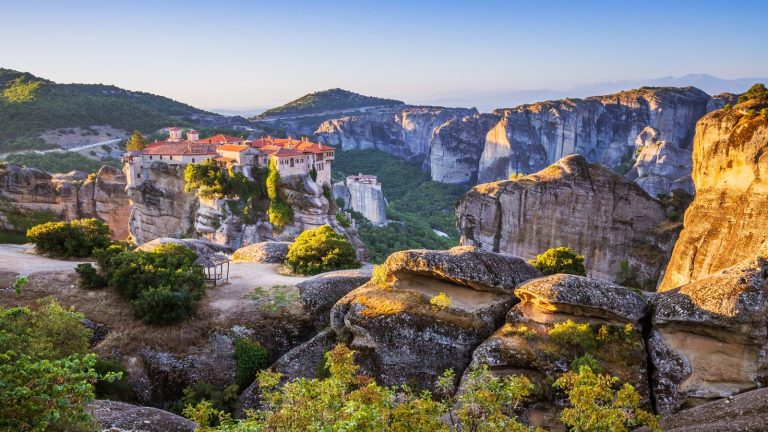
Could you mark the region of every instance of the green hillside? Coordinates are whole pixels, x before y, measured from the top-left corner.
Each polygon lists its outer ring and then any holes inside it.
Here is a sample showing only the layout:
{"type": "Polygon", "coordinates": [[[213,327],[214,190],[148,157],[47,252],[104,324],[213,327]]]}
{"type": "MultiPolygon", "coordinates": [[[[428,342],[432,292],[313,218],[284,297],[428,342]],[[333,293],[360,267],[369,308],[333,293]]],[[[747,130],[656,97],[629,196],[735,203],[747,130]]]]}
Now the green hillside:
{"type": "Polygon", "coordinates": [[[338,88],[336,88],[308,94],[286,104],[266,111],[256,118],[263,117],[283,115],[302,115],[320,113],[328,111],[334,111],[376,106],[383,106],[402,105],[403,101],[366,96],[338,88]]]}
{"type": "Polygon", "coordinates": [[[186,117],[196,114],[211,114],[193,107],[164,97],[142,92],[133,92],[109,85],[93,84],[60,84],[26,73],[0,68],[0,151],[18,150],[47,147],[39,137],[41,132],[51,129],[81,127],[85,128],[96,125],[108,125],[128,131],[137,130],[150,132],[170,124],[181,125],[191,124],[186,117]]]}

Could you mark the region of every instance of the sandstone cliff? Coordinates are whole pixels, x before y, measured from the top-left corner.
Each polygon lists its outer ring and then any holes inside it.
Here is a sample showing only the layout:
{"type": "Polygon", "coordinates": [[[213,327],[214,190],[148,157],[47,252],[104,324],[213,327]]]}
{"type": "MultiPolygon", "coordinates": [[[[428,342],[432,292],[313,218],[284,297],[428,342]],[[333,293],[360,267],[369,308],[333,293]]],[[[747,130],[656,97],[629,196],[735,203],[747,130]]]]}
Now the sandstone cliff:
{"type": "Polygon", "coordinates": [[[126,239],[128,235],[128,212],[129,202],[125,191],[126,181],[124,174],[118,169],[104,165],[93,178],[89,178],[83,173],[75,173],[55,176],[35,168],[28,168],[10,164],[0,167],[0,229],[13,230],[20,229],[25,219],[32,218],[34,214],[47,213],[59,220],[71,220],[81,218],[99,218],[109,225],[115,239],[126,239]]]}
{"type": "Polygon", "coordinates": [[[684,228],[676,245],[660,289],[667,290],[728,267],[755,254],[762,244],[768,240],[768,214],[765,203],[768,199],[768,119],[760,115],[747,115],[747,110],[756,108],[754,103],[748,102],[736,106],[730,110],[715,111],[700,120],[697,126],[693,149],[693,179],[696,189],[696,198],[685,213],[684,228]]]}
{"type": "Polygon", "coordinates": [[[335,218],[335,204],[328,201],[322,188],[307,176],[292,176],[281,179],[280,195],[294,210],[294,219],[281,230],[275,230],[263,214],[255,223],[245,223],[241,217],[232,211],[226,199],[202,199],[194,193],[184,192],[184,167],[155,162],[143,169],[141,174],[142,182],[127,189],[130,200],[130,231],[138,245],[162,237],[198,237],[234,248],[267,241],[291,241],[303,231],[327,224],[343,235],[356,247],[359,259],[366,259],[367,253],[354,228],[343,228],[335,218]]]}
{"type": "Polygon", "coordinates": [[[462,245],[474,245],[490,251],[511,254],[530,259],[552,247],[567,246],[585,256],[585,266],[591,276],[614,280],[621,269],[622,261],[636,274],[636,278],[653,288],[665,264],[674,240],[674,233],[662,230],[666,215],[664,207],[631,181],[597,164],[589,164],[583,156],[572,155],[537,173],[512,180],[479,185],[468,192],[457,202],[457,216],[462,245]]]}
{"type": "Polygon", "coordinates": [[[504,179],[514,173],[532,173],[569,154],[580,153],[591,162],[597,162],[628,175],[652,195],[665,194],[676,188],[690,190],[691,144],[695,122],[709,110],[718,108],[731,99],[726,94],[712,98],[698,89],[688,88],[645,88],[583,99],[566,99],[497,110],[490,114],[479,114],[474,110],[410,107],[385,113],[347,117],[326,121],[314,132],[318,140],[345,148],[377,148],[399,156],[425,158],[424,167],[430,170],[433,180],[449,183],[473,181],[486,182],[504,179]]]}

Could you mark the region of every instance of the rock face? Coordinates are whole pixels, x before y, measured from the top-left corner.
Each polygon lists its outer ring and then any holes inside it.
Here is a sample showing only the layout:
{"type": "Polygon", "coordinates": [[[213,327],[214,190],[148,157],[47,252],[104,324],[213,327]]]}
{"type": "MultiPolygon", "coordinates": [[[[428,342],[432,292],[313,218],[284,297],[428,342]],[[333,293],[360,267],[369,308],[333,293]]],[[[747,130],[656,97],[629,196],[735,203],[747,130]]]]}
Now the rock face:
{"type": "Polygon", "coordinates": [[[697,125],[693,151],[693,179],[696,189],[696,197],[686,212],[683,230],[673,252],[660,289],[665,290],[673,288],[726,268],[754,255],[764,242],[768,241],[768,215],[765,205],[768,194],[768,119],[760,115],[751,117],[744,114],[749,109],[754,108],[751,102],[736,105],[732,110],[714,112],[701,119],[697,125]]]}
{"type": "Polygon", "coordinates": [[[116,431],[127,432],[193,432],[196,428],[196,424],[178,415],[169,412],[154,408],[137,406],[121,402],[105,400],[96,400],[87,407],[102,432],[112,432],[116,431]]]}
{"type": "Polygon", "coordinates": [[[326,121],[314,132],[318,140],[348,149],[377,148],[402,157],[425,157],[424,168],[430,170],[433,180],[449,183],[459,183],[471,181],[488,182],[509,178],[510,174],[535,172],[563,157],[575,153],[582,154],[589,160],[627,174],[653,196],[670,193],[673,188],[690,188],[690,182],[683,178],[691,173],[691,142],[696,121],[709,110],[718,108],[729,100],[727,95],[717,96],[715,100],[702,91],[692,87],[680,88],[643,88],[604,96],[544,102],[507,109],[499,109],[490,114],[478,114],[475,110],[411,107],[384,113],[348,117],[326,121]]]}
{"type": "Polygon", "coordinates": [[[232,260],[235,261],[262,263],[270,263],[279,264],[284,262],[287,256],[290,242],[262,242],[253,244],[237,249],[232,256],[232,260]]]}
{"type": "Polygon", "coordinates": [[[84,179],[76,173],[63,176],[55,176],[34,168],[27,168],[11,164],[0,167],[0,228],[11,230],[19,229],[18,221],[32,216],[36,213],[45,212],[57,219],[67,221],[80,218],[97,218],[109,224],[114,239],[126,239],[128,235],[128,214],[129,202],[125,191],[126,179],[122,172],[114,167],[103,166],[93,179],[84,179]]]}
{"type": "Polygon", "coordinates": [[[432,389],[436,379],[445,369],[452,368],[460,372],[468,365],[473,350],[499,326],[507,310],[513,302],[512,289],[525,280],[539,276],[540,272],[519,258],[492,253],[469,247],[460,247],[445,251],[403,251],[392,254],[383,265],[385,280],[371,281],[349,293],[335,304],[331,311],[331,326],[341,342],[345,342],[359,353],[358,360],[364,373],[369,374],[385,385],[413,384],[420,388],[432,389]],[[451,299],[450,306],[444,307],[431,304],[430,300],[442,292],[451,299]]]}
{"type": "Polygon", "coordinates": [[[366,265],[359,269],[341,270],[320,274],[298,284],[301,301],[319,330],[326,327],[330,324],[330,312],[333,305],[340,299],[353,290],[369,281],[371,277],[373,265],[366,265]]]}
{"type": "Polygon", "coordinates": [[[365,176],[361,175],[347,177],[346,183],[345,187],[346,191],[335,187],[339,197],[345,200],[345,209],[350,209],[360,213],[373,224],[381,225],[387,223],[386,210],[386,200],[382,191],[380,182],[378,182],[375,176],[365,176]]]}
{"type": "Polygon", "coordinates": [[[507,315],[506,323],[474,351],[472,363],[476,365],[487,364],[494,373],[499,375],[520,374],[527,376],[541,390],[527,402],[526,417],[531,424],[544,427],[548,430],[557,430],[563,427],[556,419],[565,402],[564,394],[551,388],[550,378],[566,372],[575,358],[588,354],[598,360],[605,373],[609,373],[634,386],[643,399],[643,405],[650,409],[650,394],[647,377],[647,369],[641,321],[646,313],[646,301],[643,296],[623,287],[603,281],[576,276],[559,274],[529,281],[515,290],[515,294],[521,301],[507,315]],[[581,343],[567,342],[567,334],[576,334],[572,324],[589,326],[579,333],[581,343]]]}
{"type": "Polygon", "coordinates": [[[141,182],[127,189],[131,207],[129,227],[136,243],[140,244],[162,237],[197,237],[234,248],[267,241],[291,241],[303,231],[328,224],[350,241],[357,249],[358,259],[366,260],[367,252],[355,229],[342,227],[335,218],[335,204],[329,202],[322,188],[307,176],[290,176],[282,179],[279,193],[286,203],[292,207],[294,214],[293,220],[279,231],[272,226],[264,214],[251,224],[246,224],[238,214],[233,213],[225,199],[201,199],[193,193],[184,192],[184,167],[179,165],[169,165],[162,162],[155,162],[141,170],[141,182]]]}
{"type": "Polygon", "coordinates": [[[660,224],[666,220],[666,212],[662,205],[634,183],[599,165],[587,163],[583,156],[574,155],[566,157],[541,172],[512,180],[480,185],[467,192],[457,203],[457,216],[462,245],[474,245],[486,250],[511,254],[530,259],[552,247],[567,246],[585,256],[585,266],[591,276],[613,280],[621,269],[623,260],[643,280],[654,287],[674,241],[674,234],[660,231],[660,224]]]}
{"type": "Polygon", "coordinates": [[[764,386],[768,383],[768,360],[765,354],[768,347],[768,260],[763,250],[756,258],[748,259],[734,266],[678,288],[659,294],[653,301],[653,329],[649,343],[650,357],[656,368],[654,381],[658,410],[663,413],[673,412],[711,399],[727,397],[748,390],[764,386]]]}
{"type": "Polygon", "coordinates": [[[723,431],[746,432],[763,432],[768,422],[768,388],[764,388],[737,395],[733,397],[712,402],[671,415],[663,417],[661,423],[663,430],[670,432],[719,432],[723,431]]]}

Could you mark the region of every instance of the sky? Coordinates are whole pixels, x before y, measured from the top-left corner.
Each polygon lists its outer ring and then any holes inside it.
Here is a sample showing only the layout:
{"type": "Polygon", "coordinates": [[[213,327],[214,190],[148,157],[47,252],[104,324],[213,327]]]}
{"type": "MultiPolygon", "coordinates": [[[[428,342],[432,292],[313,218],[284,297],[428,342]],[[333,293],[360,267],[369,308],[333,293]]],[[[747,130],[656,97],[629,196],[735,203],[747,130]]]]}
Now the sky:
{"type": "Polygon", "coordinates": [[[768,37],[768,1],[629,1],[552,0],[548,1],[455,1],[449,0],[329,1],[208,1],[142,0],[120,1],[0,0],[0,67],[24,71],[58,82],[101,83],[159,94],[206,109],[246,109],[279,105],[309,92],[338,87],[365,94],[416,102],[456,92],[566,88],[590,83],[706,73],[722,78],[768,77],[768,59],[763,46],[768,37]]]}

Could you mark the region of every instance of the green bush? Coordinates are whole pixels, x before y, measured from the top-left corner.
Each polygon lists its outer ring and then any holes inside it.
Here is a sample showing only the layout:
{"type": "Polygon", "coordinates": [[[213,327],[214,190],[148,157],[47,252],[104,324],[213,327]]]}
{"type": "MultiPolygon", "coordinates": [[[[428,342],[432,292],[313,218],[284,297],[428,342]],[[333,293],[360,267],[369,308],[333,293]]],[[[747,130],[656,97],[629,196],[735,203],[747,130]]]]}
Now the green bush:
{"type": "Polygon", "coordinates": [[[0,430],[7,431],[79,431],[92,430],[92,422],[84,408],[86,404],[94,400],[94,384],[98,379],[113,380],[119,378],[119,374],[109,373],[102,376],[94,370],[97,356],[88,353],[88,339],[91,332],[80,323],[84,315],[62,307],[52,299],[44,299],[38,302],[38,310],[34,311],[26,307],[8,308],[0,307],[0,430]]]}
{"type": "Polygon", "coordinates": [[[738,98],[738,102],[741,103],[752,100],[761,100],[768,101],[768,88],[763,84],[758,83],[753,85],[753,86],[738,98]]]}
{"type": "Polygon", "coordinates": [[[294,272],[300,274],[311,275],[334,270],[356,268],[360,265],[356,258],[355,249],[344,237],[338,234],[327,224],[318,228],[304,231],[300,234],[289,248],[285,264],[294,272]]]}
{"type": "Polygon", "coordinates": [[[108,226],[97,219],[82,219],[69,222],[50,222],[32,227],[25,233],[31,242],[35,244],[36,250],[42,253],[68,258],[75,257],[79,258],[92,256],[95,249],[107,247],[110,243],[110,230],[108,226]]]}
{"type": "Polygon", "coordinates": [[[268,211],[269,222],[277,229],[280,230],[287,224],[291,222],[293,218],[293,211],[292,207],[278,199],[271,202],[268,211]]]}
{"type": "Polygon", "coordinates": [[[91,290],[104,288],[106,285],[106,281],[104,277],[100,275],[95,267],[88,263],[85,263],[77,265],[76,269],[79,279],[79,286],[84,289],[91,290]]]}
{"type": "Polygon", "coordinates": [[[199,381],[194,384],[184,389],[182,399],[171,408],[175,412],[181,413],[186,406],[191,405],[196,405],[204,401],[210,403],[214,409],[230,414],[235,411],[238,395],[238,386],[234,384],[224,387],[206,382],[199,381]]]}
{"type": "Polygon", "coordinates": [[[205,280],[202,267],[195,263],[197,256],[193,251],[182,245],[166,243],[149,252],[143,251],[128,251],[124,246],[114,245],[96,252],[96,260],[106,279],[108,285],[130,300],[135,316],[148,323],[161,324],[177,322],[193,314],[204,292],[205,280]]]}
{"type": "Polygon", "coordinates": [[[593,350],[597,348],[598,344],[597,338],[588,323],[576,323],[571,320],[567,320],[566,322],[558,323],[551,328],[548,333],[554,343],[558,345],[565,345],[583,350],[593,350]]]}
{"type": "Polygon", "coordinates": [[[110,380],[98,379],[94,384],[96,398],[100,399],[129,402],[135,402],[137,399],[135,392],[127,380],[126,370],[117,360],[97,358],[94,369],[101,376],[106,376],[109,374],[119,374],[121,379],[115,380],[110,380]]]}
{"type": "Polygon", "coordinates": [[[340,213],[336,213],[336,217],[335,215],[337,221],[342,227],[347,228],[351,226],[350,220],[349,222],[344,215],[340,213]]]}
{"type": "Polygon", "coordinates": [[[200,196],[204,198],[219,198],[224,196],[226,191],[227,180],[222,169],[215,164],[212,160],[206,160],[198,164],[191,163],[186,166],[184,175],[185,183],[185,191],[190,192],[197,191],[200,196]]]}
{"type": "Polygon", "coordinates": [[[238,338],[235,343],[236,379],[236,384],[241,391],[248,387],[254,380],[258,372],[264,369],[268,366],[268,351],[258,342],[245,338],[238,338]]]}
{"type": "Polygon", "coordinates": [[[585,276],[584,257],[575,253],[571,248],[565,247],[559,247],[557,248],[551,248],[541,254],[537,255],[535,259],[529,261],[529,263],[540,270],[546,275],[561,273],[585,276]]]}

